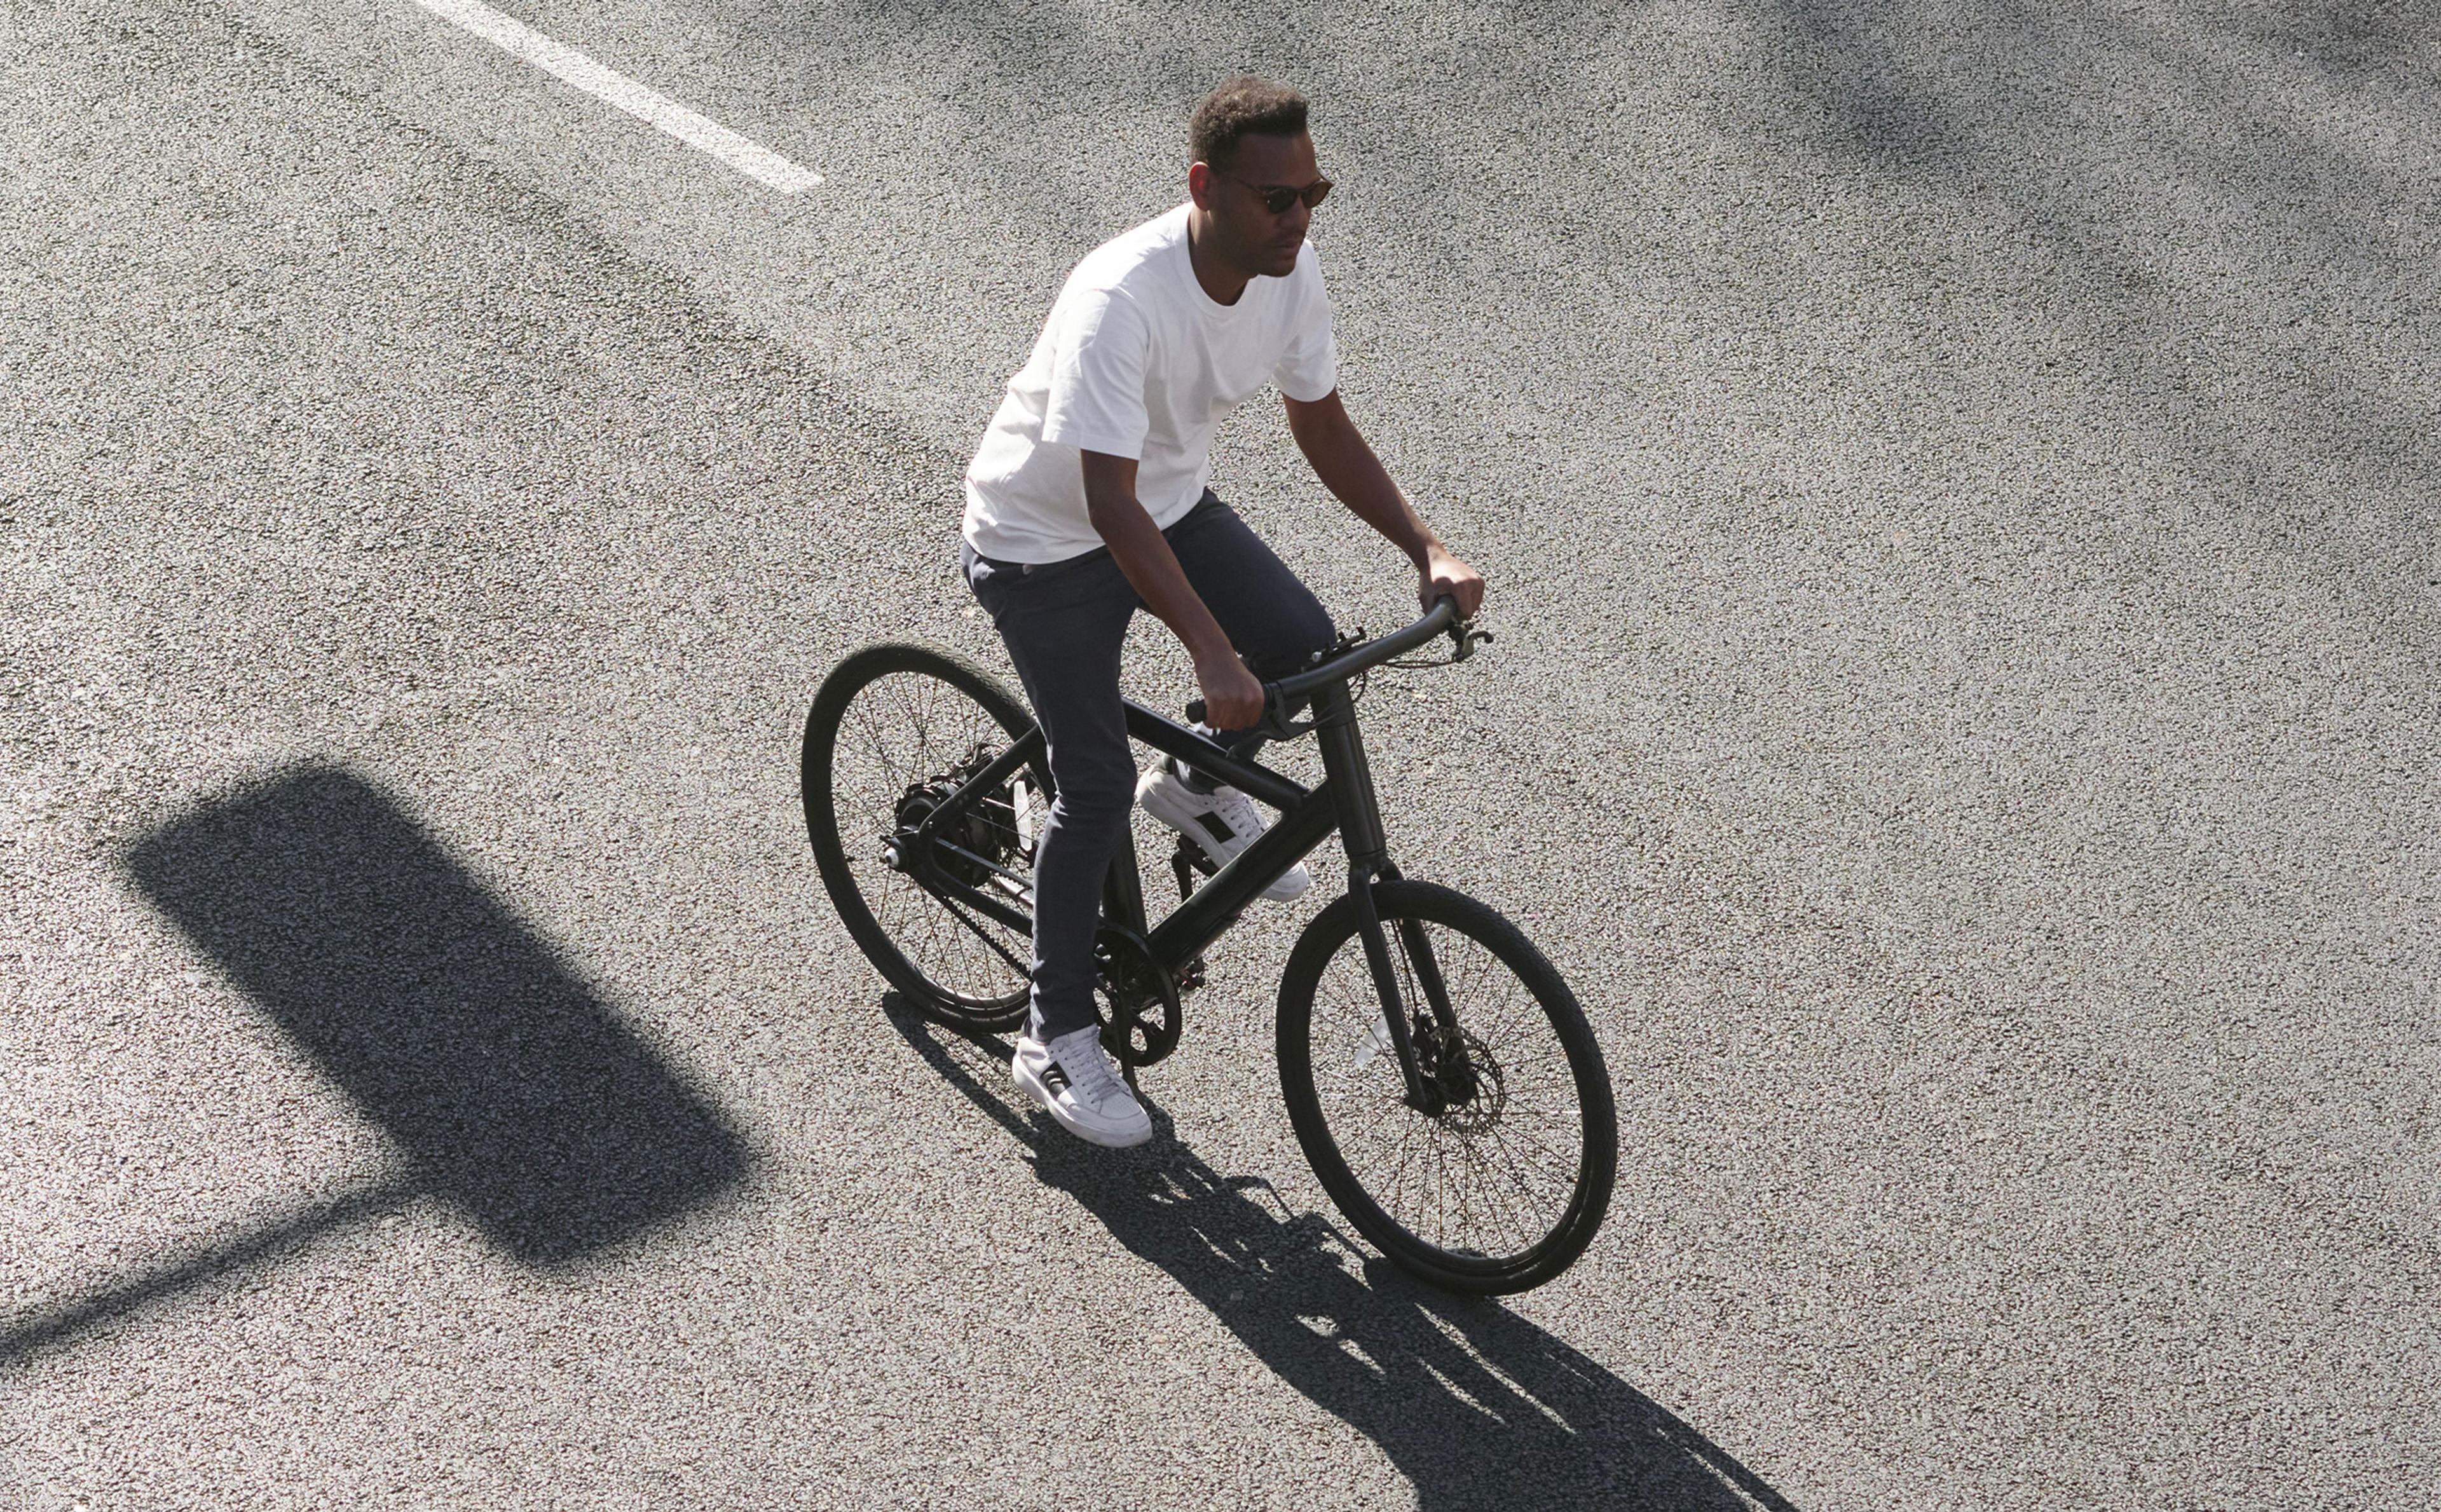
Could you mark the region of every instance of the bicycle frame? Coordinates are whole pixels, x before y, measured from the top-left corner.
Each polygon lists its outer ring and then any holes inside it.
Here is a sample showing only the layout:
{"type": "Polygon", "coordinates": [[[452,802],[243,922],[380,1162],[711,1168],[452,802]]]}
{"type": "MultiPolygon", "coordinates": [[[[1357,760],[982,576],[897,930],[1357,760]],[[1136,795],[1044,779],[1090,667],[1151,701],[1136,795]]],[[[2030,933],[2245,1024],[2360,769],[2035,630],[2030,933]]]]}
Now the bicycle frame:
{"type": "MultiPolygon", "coordinates": [[[[1459,616],[1455,598],[1442,595],[1411,625],[1372,642],[1344,643],[1306,671],[1265,685],[1264,729],[1281,740],[1313,732],[1323,758],[1327,780],[1311,791],[1130,700],[1124,703],[1129,735],[1282,811],[1280,819],[1148,931],[1132,843],[1121,848],[1105,885],[1104,916],[1141,940],[1172,981],[1232,924],[1257,895],[1337,829],[1348,858],[1348,897],[1357,909],[1359,931],[1411,1107],[1436,1114],[1447,1105],[1440,1075],[1459,1034],[1441,972],[1420,923],[1401,920],[1401,941],[1438,1031],[1434,1074],[1422,1068],[1373,893],[1374,883],[1394,879],[1376,794],[1355,717],[1350,680],[1446,633],[1452,640],[1451,661],[1464,660],[1489,636],[1459,616]],[[1313,716],[1300,725],[1293,716],[1299,704],[1310,705],[1313,716]]],[[[1002,899],[949,876],[936,858],[941,849],[992,872],[1022,892],[1031,881],[943,838],[942,830],[1027,766],[1045,794],[1051,791],[1045,739],[1038,727],[1025,733],[925,818],[911,840],[916,879],[955,913],[962,903],[1021,933],[1031,933],[1031,919],[1002,899]]],[[[991,948],[1022,972],[1026,965],[978,928],[991,948]]]]}
{"type": "MultiPolygon", "coordinates": [[[[1156,962],[1174,978],[1229,927],[1258,894],[1337,830],[1349,861],[1349,893],[1358,899],[1364,950],[1412,1105],[1437,1107],[1438,1094],[1421,1071],[1387,943],[1371,897],[1372,883],[1399,875],[1389,861],[1377,796],[1346,680],[1331,680],[1311,690],[1311,727],[1326,767],[1324,783],[1310,789],[1130,699],[1124,704],[1129,736],[1280,810],[1280,818],[1259,838],[1207,879],[1157,925],[1148,927],[1133,844],[1122,846],[1105,886],[1104,917],[1144,939],[1156,962]]],[[[1030,930],[1031,919],[1000,897],[949,876],[935,859],[937,846],[967,855],[941,837],[969,808],[1028,767],[1048,791],[1046,740],[1038,726],[1022,735],[924,819],[913,839],[918,881],[952,907],[967,907],[1021,933],[1030,930]]],[[[1437,962],[1419,926],[1404,923],[1401,939],[1437,1021],[1448,1030],[1455,1022],[1437,962]]]]}
{"type": "MultiPolygon", "coordinates": [[[[1104,896],[1107,918],[1145,937],[1163,965],[1173,972],[1224,932],[1259,892],[1339,828],[1351,836],[1351,859],[1383,860],[1378,807],[1352,718],[1328,720],[1330,704],[1347,705],[1345,686],[1315,695],[1316,710],[1329,725],[1315,729],[1325,756],[1326,782],[1312,790],[1259,764],[1239,759],[1214,741],[1130,699],[1125,705],[1130,737],[1196,767],[1282,811],[1280,819],[1248,850],[1221,869],[1156,927],[1148,927],[1132,845],[1120,851],[1104,896]]],[[[943,837],[973,804],[1030,766],[1040,786],[1047,773],[1045,739],[1038,727],[1027,731],[926,818],[914,836],[921,882],[934,891],[1022,932],[1030,927],[1027,917],[999,897],[952,878],[931,858],[943,837]]]]}

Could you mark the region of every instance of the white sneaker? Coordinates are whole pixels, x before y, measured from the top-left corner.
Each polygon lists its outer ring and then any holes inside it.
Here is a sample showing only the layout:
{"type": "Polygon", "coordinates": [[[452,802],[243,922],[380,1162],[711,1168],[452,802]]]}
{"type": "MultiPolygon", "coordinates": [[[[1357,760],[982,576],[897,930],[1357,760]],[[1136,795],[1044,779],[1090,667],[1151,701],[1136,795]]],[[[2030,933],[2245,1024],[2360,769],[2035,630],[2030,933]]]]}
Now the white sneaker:
{"type": "Polygon", "coordinates": [[[1119,1074],[1100,1042],[1099,1025],[1064,1035],[1046,1044],[1021,1033],[1010,1068],[1018,1086],[1037,1099],[1061,1126],[1091,1143],[1119,1149],[1147,1143],[1153,1131],[1150,1119],[1119,1074]]]}
{"type": "MultiPolygon", "coordinates": [[[[1196,792],[1164,762],[1141,779],[1136,792],[1137,801],[1149,815],[1191,838],[1216,866],[1225,865],[1263,833],[1267,826],[1247,796],[1233,787],[1220,784],[1209,794],[1196,792]]],[[[1310,886],[1310,874],[1300,861],[1261,891],[1262,898],[1285,902],[1300,896],[1310,886]]]]}

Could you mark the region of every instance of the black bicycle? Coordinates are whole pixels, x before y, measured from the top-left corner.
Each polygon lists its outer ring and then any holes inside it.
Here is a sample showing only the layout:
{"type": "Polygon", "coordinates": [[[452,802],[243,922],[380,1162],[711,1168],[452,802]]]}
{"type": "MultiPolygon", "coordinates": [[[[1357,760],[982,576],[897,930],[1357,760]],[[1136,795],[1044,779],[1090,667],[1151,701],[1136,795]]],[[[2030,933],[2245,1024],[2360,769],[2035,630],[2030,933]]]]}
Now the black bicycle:
{"type": "MultiPolygon", "coordinates": [[[[1446,888],[1401,878],[1389,858],[1350,684],[1381,665],[1455,665],[1487,639],[1445,598],[1413,625],[1378,640],[1345,640],[1303,673],[1265,686],[1264,731],[1275,739],[1315,736],[1327,779],[1312,790],[1132,701],[1126,706],[1130,736],[1279,810],[1279,819],[1251,847],[1218,870],[1183,836],[1170,860],[1182,900],[1159,924],[1149,924],[1134,848],[1123,846],[1108,878],[1097,948],[1104,1040],[1130,1081],[1180,1043],[1182,995],[1202,983],[1204,953],[1257,894],[1337,830],[1349,860],[1348,890],[1309,924],[1291,955],[1278,991],[1276,1050],[1283,1096],[1300,1143],[1321,1183],[1354,1228],[1390,1258],[1437,1285],[1474,1293],[1521,1291],[1556,1276],[1582,1253],[1603,1218],[1617,1168],[1616,1113],[1601,1053],[1565,981],[1515,927],[1488,906],[1446,888]],[[1401,660],[1443,635],[1451,641],[1447,662],[1401,660]]],[[[1021,1024],[1027,1005],[1032,852],[1053,789],[1042,735],[1019,699],[971,662],[919,644],[880,643],[854,652],[824,679],[807,717],[802,761],[803,803],[819,871],[849,933],[890,983],[925,1013],[963,1030],[999,1032],[1021,1024]]]]}

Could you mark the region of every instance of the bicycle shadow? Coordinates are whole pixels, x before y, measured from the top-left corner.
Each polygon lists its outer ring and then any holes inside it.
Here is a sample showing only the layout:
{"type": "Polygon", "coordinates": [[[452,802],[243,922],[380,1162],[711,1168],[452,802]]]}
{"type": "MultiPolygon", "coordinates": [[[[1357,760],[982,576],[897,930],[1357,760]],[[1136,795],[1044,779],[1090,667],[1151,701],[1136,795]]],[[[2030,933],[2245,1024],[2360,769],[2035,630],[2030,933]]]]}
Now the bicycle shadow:
{"type": "Polygon", "coordinates": [[[1427,1512],[1502,1512],[1522,1507],[1636,1506],[1690,1511],[1763,1507],[1793,1512],[1792,1503],[1727,1453],[1613,1374],[1495,1301],[1446,1295],[1367,1255],[1320,1214],[1291,1214],[1262,1178],[1222,1176],[1175,1138],[1169,1118],[1151,1103],[1157,1137],[1136,1151],[1099,1151],[1071,1138],[1039,1112],[1002,1096],[1009,1050],[998,1040],[936,1025],[892,993],[883,998],[884,1016],[931,1067],[1029,1149],[1040,1179],[1091,1210],[1123,1246],[1168,1273],[1284,1381],[1375,1441],[1410,1481],[1427,1512]]]}

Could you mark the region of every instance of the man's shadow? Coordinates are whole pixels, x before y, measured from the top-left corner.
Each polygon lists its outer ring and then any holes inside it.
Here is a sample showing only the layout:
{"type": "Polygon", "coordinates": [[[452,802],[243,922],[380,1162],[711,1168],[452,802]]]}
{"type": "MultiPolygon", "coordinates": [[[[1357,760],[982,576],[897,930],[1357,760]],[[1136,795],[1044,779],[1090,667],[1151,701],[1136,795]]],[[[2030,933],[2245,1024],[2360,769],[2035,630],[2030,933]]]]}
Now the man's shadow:
{"type": "Polygon", "coordinates": [[[0,1323],[0,1366],[15,1362],[140,1307],[280,1257],[316,1237],[413,1202],[437,1199],[463,1214],[491,1244],[531,1267],[560,1269],[683,1215],[743,1179],[751,1154],[715,1105],[665,1064],[529,928],[379,788],[344,768],[309,764],[210,802],[138,838],[125,858],[131,880],[389,1141],[403,1167],[398,1177],[309,1206],[81,1298],[0,1323]]]}
{"type": "Polygon", "coordinates": [[[1156,1140],[1134,1151],[1099,1150],[1074,1140],[1037,1110],[1004,1097],[1009,1051],[1000,1040],[946,1030],[889,993],[884,1015],[931,1067],[1031,1151],[1039,1178],[1091,1210],[1130,1251],[1166,1270],[1285,1381],[1375,1441],[1415,1485],[1420,1508],[1509,1512],[1519,1507],[1792,1508],[1789,1502],[1720,1448],[1591,1359],[1490,1299],[1460,1298],[1428,1287],[1364,1251],[1321,1215],[1290,1213],[1262,1179],[1222,1176],[1176,1140],[1168,1119],[1155,1107],[1156,1140]]]}

